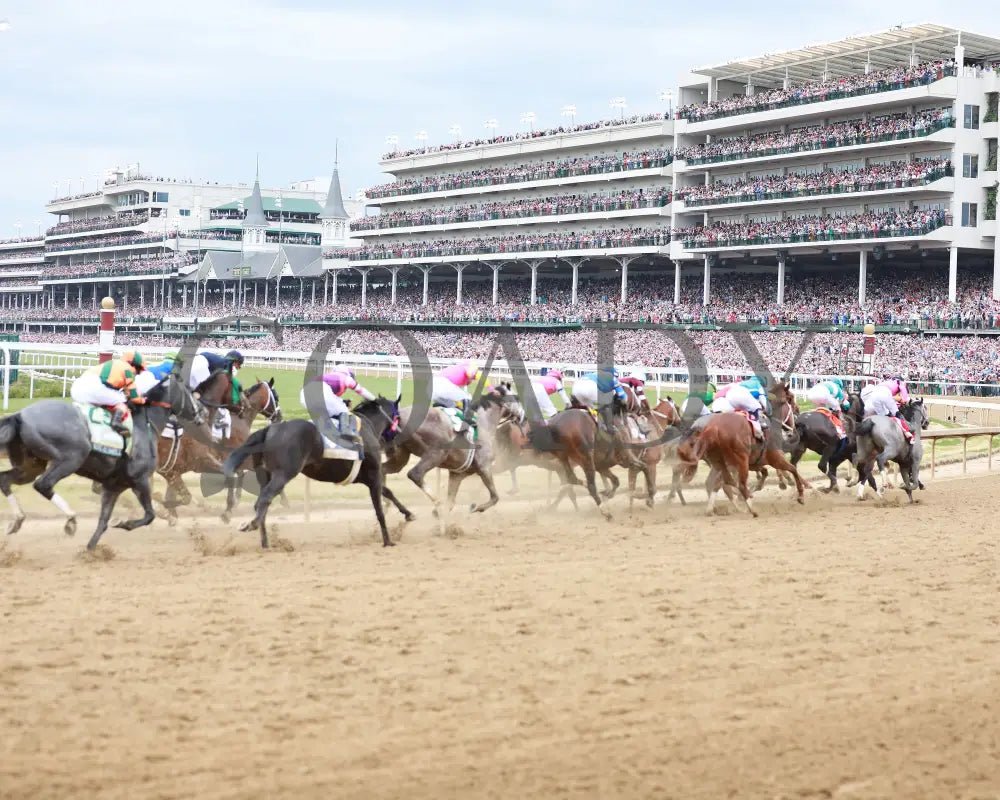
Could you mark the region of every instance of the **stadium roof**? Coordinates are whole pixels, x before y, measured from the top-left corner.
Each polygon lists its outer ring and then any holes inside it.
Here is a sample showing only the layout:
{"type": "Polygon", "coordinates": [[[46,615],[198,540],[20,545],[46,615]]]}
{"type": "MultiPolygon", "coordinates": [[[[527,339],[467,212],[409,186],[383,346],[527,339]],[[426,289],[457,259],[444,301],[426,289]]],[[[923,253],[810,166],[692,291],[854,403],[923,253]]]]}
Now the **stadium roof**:
{"type": "MultiPolygon", "coordinates": [[[[324,208],[316,201],[311,199],[294,198],[282,197],[282,212],[290,213],[320,214],[324,208]]],[[[276,197],[263,196],[262,200],[263,210],[269,212],[277,212],[276,197]]],[[[221,211],[238,210],[238,200],[212,208],[212,210],[221,211]]],[[[246,208],[248,206],[250,198],[246,197],[243,201],[246,208]]]]}
{"type": "Polygon", "coordinates": [[[873,70],[908,64],[911,54],[915,53],[920,62],[951,58],[958,43],[964,45],[966,61],[987,61],[1000,60],[1000,39],[933,24],[899,26],[883,32],[853,36],[834,42],[809,45],[802,48],[693,69],[693,73],[713,78],[746,81],[752,77],[753,85],[780,87],[787,75],[793,85],[820,79],[826,69],[833,76],[863,73],[866,62],[870,59],[873,70]]]}

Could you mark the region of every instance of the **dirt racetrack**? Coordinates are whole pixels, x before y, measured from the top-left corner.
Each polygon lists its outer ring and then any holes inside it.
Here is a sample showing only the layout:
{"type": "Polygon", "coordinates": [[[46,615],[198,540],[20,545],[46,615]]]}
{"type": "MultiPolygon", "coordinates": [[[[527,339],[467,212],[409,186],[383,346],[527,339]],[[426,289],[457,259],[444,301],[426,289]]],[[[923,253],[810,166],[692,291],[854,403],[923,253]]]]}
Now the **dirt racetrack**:
{"type": "Polygon", "coordinates": [[[32,518],[0,555],[3,605],[0,710],[0,798],[522,797],[797,798],[993,798],[1000,796],[1000,633],[995,505],[1000,477],[934,482],[915,507],[904,507],[897,492],[885,506],[811,494],[801,509],[775,493],[759,501],[760,520],[732,514],[708,522],[699,505],[629,512],[616,500],[616,521],[607,526],[591,508],[577,515],[538,513],[527,500],[510,501],[475,519],[463,512],[445,535],[434,532],[425,502],[413,501],[420,516],[393,550],[377,547],[370,513],[356,494],[323,522],[278,522],[281,548],[261,553],[254,538],[210,520],[106,536],[108,561],[80,557],[95,516],[88,505],[76,540],[66,540],[55,517],[32,518]]]}

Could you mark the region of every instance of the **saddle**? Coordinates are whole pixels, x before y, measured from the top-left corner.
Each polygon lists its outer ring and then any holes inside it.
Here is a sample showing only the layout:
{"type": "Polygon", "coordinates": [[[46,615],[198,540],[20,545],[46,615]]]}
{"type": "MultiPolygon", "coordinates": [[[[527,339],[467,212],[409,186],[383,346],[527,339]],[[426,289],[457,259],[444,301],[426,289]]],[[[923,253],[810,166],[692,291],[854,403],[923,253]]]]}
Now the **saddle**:
{"type": "Polygon", "coordinates": [[[847,438],[847,434],[841,419],[831,411],[825,408],[818,408],[814,410],[828,419],[834,427],[837,433],[839,439],[843,439],[847,438]]]}
{"type": "Polygon", "coordinates": [[[760,442],[764,440],[763,425],[752,417],[746,410],[734,410],[734,413],[741,415],[746,419],[750,427],[752,435],[756,441],[760,442]]]}
{"type": "Polygon", "coordinates": [[[73,402],[75,406],[87,425],[93,452],[111,456],[130,455],[132,445],[134,428],[131,414],[125,421],[125,425],[130,435],[125,438],[111,427],[112,412],[105,408],[93,406],[83,403],[73,402]]]}
{"type": "Polygon", "coordinates": [[[466,439],[471,442],[478,438],[478,428],[472,428],[467,425],[463,414],[459,409],[450,407],[438,407],[446,416],[455,434],[463,434],[466,439]]]}

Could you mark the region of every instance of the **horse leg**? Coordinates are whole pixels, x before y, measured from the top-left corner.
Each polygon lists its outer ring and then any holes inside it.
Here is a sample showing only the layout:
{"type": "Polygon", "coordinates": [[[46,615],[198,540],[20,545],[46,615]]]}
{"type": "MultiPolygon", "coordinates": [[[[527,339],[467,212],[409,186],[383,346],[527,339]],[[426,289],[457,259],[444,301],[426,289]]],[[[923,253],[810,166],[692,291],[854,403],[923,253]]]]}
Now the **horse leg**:
{"type": "Polygon", "coordinates": [[[148,525],[155,519],[155,512],[152,505],[151,489],[149,476],[147,475],[137,481],[133,488],[133,492],[140,503],[144,513],[143,517],[135,520],[119,521],[114,523],[113,527],[130,531],[136,528],[148,525]]]}
{"type": "Polygon", "coordinates": [[[407,472],[407,476],[431,501],[434,507],[434,514],[437,515],[440,504],[438,499],[424,484],[424,480],[427,473],[432,469],[438,466],[444,455],[439,451],[427,451],[420,459],[416,465],[407,472]]]}
{"type": "Polygon", "coordinates": [[[445,505],[445,514],[450,513],[454,507],[460,485],[464,478],[464,474],[449,471],[448,476],[448,484],[445,505]]]}
{"type": "MultiPolygon", "coordinates": [[[[765,483],[768,476],[768,472],[766,467],[761,467],[755,470],[757,474],[758,479],[757,484],[754,491],[756,492],[761,490],[765,483]]],[[[783,486],[780,488],[784,488],[783,486]]]]}
{"type": "Polygon", "coordinates": [[[599,471],[606,487],[610,485],[610,488],[606,488],[602,494],[605,500],[609,500],[614,497],[617,491],[620,486],[620,482],[616,475],[608,469],[604,469],[599,471]]]}
{"type": "Polygon", "coordinates": [[[646,482],[647,494],[646,503],[647,507],[653,507],[656,490],[656,482],[657,460],[653,460],[652,463],[646,464],[646,468],[644,475],[646,482]]]}
{"type": "Polygon", "coordinates": [[[797,502],[804,505],[804,491],[807,486],[806,482],[800,476],[795,466],[786,459],[781,451],[773,450],[775,451],[766,451],[765,455],[768,464],[780,472],[785,472],[790,473],[794,479],[797,493],[797,502]]]}
{"type": "Polygon", "coordinates": [[[54,488],[59,481],[75,473],[86,459],[86,454],[82,457],[68,458],[61,461],[51,462],[46,470],[33,482],[33,488],[62,511],[66,518],[64,525],[64,533],[68,536],[74,535],[77,527],[76,514],[62,497],[54,492],[54,488]]]}
{"type": "Polygon", "coordinates": [[[269,544],[266,526],[266,517],[271,503],[281,492],[288,481],[281,472],[275,472],[270,475],[270,479],[265,483],[261,483],[261,489],[255,507],[255,519],[241,527],[241,530],[250,530],[260,527],[260,542],[263,549],[269,548],[269,544]]]}
{"type": "Polygon", "coordinates": [[[597,490],[595,469],[592,463],[585,461],[583,467],[587,489],[602,515],[607,519],[611,519],[611,514],[601,503],[601,498],[597,490]]]}
{"type": "Polygon", "coordinates": [[[758,515],[754,510],[752,504],[752,495],[748,486],[749,470],[749,465],[747,459],[739,458],[734,465],[737,473],[737,481],[739,491],[746,505],[746,509],[755,519],[758,515]]]}
{"type": "Polygon", "coordinates": [[[519,490],[517,482],[516,473],[517,466],[515,465],[510,468],[511,488],[508,494],[514,495],[518,494],[519,490]]]}
{"type": "Polygon", "coordinates": [[[40,464],[33,470],[29,469],[26,463],[15,465],[9,470],[0,472],[0,490],[7,498],[14,516],[7,529],[7,535],[15,534],[21,527],[25,519],[25,515],[16,497],[11,490],[12,485],[24,485],[34,480],[43,471],[44,466],[40,464]]]}
{"type": "Polygon", "coordinates": [[[117,488],[111,489],[105,487],[102,491],[101,498],[101,507],[97,527],[87,545],[87,550],[94,550],[103,534],[107,530],[109,520],[115,504],[122,491],[123,490],[117,488]]]}
{"type": "Polygon", "coordinates": [[[489,499],[484,503],[472,506],[471,510],[478,513],[483,512],[497,504],[499,500],[499,496],[496,489],[492,473],[488,465],[482,465],[475,463],[476,472],[489,492],[489,499]]]}
{"type": "Polygon", "coordinates": [[[384,547],[395,546],[389,536],[387,528],[383,506],[381,500],[385,490],[381,464],[381,451],[376,451],[369,462],[369,479],[364,482],[368,487],[371,501],[380,527],[384,547]]]}
{"type": "Polygon", "coordinates": [[[415,515],[411,512],[402,504],[391,490],[383,482],[382,491],[382,496],[391,502],[404,517],[405,521],[409,522],[415,520],[415,515]]]}

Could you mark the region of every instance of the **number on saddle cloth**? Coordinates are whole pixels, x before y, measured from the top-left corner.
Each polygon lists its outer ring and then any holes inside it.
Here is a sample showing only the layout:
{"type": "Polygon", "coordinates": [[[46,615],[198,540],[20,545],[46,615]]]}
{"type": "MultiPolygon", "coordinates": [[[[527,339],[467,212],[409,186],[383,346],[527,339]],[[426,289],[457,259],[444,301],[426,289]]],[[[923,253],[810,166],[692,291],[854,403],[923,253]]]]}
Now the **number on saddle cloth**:
{"type": "Polygon", "coordinates": [[[130,414],[123,423],[130,434],[126,439],[111,427],[112,412],[103,407],[74,402],[75,406],[87,425],[91,443],[91,449],[95,452],[106,455],[118,456],[123,453],[130,454],[133,437],[133,420],[130,414]]]}

